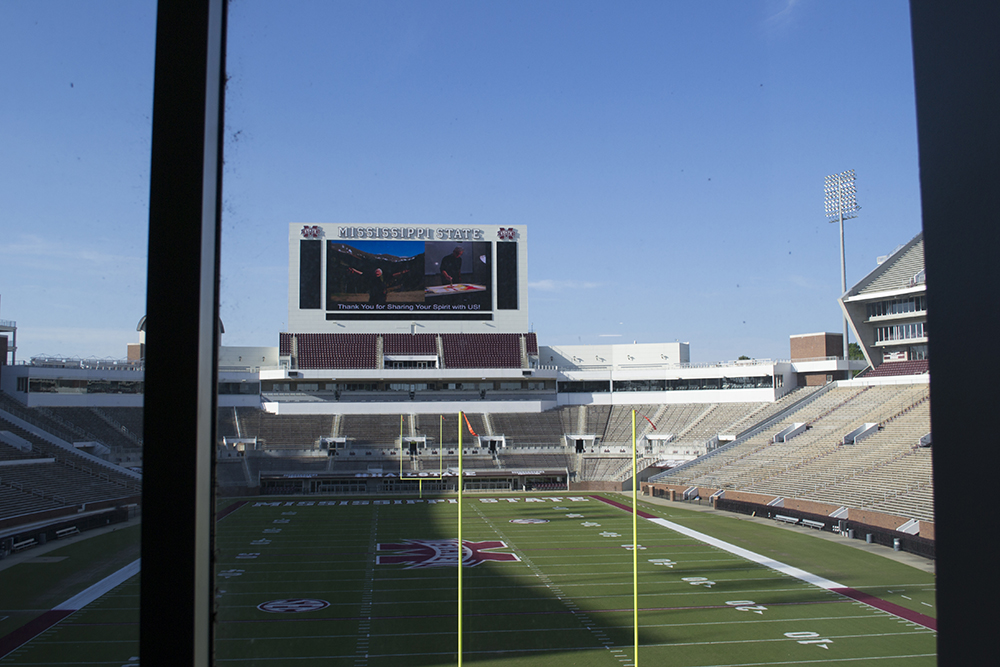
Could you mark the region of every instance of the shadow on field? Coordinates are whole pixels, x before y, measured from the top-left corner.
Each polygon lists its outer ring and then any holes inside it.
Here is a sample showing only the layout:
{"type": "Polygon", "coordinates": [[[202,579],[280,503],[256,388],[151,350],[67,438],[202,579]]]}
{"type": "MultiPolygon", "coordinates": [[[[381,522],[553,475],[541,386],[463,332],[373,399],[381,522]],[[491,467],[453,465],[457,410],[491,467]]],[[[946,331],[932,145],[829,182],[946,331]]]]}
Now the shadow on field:
{"type": "MultiPolygon", "coordinates": [[[[218,663],[261,664],[306,664],[323,659],[327,664],[406,665],[455,665],[459,644],[458,570],[456,566],[457,505],[453,499],[329,499],[302,497],[279,499],[260,497],[246,503],[219,523],[217,533],[219,607],[215,649],[218,663]]],[[[626,648],[632,643],[631,622],[620,627],[604,613],[596,631],[582,621],[586,613],[537,567],[520,559],[503,535],[532,528],[512,527],[506,516],[493,522],[476,512],[477,498],[463,500],[462,645],[463,663],[572,665],[581,656],[579,651],[606,650],[602,638],[626,648]]],[[[519,518],[559,520],[566,512],[552,511],[558,503],[522,503],[515,509],[519,518]]],[[[616,607],[631,593],[631,582],[609,591],[616,607]]],[[[630,562],[627,551],[613,557],[630,562]]],[[[524,547],[521,536],[513,536],[517,547],[524,547]]],[[[618,511],[592,506],[590,510],[618,511]]]]}

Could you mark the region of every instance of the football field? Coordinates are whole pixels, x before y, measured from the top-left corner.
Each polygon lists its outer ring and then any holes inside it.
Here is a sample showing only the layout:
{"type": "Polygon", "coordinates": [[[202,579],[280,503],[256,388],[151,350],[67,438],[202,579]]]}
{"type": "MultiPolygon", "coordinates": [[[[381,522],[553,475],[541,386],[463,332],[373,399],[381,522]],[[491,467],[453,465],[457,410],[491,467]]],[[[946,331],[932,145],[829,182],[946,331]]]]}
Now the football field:
{"type": "MultiPolygon", "coordinates": [[[[682,667],[836,664],[935,665],[934,576],[920,569],[807,532],[725,514],[692,511],[680,503],[640,503],[637,550],[633,550],[631,500],[621,494],[464,496],[462,500],[462,590],[458,588],[458,498],[408,499],[258,498],[224,504],[218,526],[216,664],[249,666],[320,665],[363,667],[458,665],[463,665],[525,667],[668,665],[682,667]],[[634,622],[638,602],[638,657],[634,622]]],[[[137,526],[62,547],[0,571],[0,665],[139,665],[137,526]]]]}
{"type": "Polygon", "coordinates": [[[756,524],[748,543],[737,531],[730,543],[698,530],[707,517],[647,504],[638,522],[637,580],[633,578],[632,521],[625,496],[592,495],[473,497],[463,498],[461,618],[459,612],[456,541],[458,508],[457,499],[251,500],[228,515],[219,525],[217,660],[218,664],[386,666],[458,664],[460,623],[462,662],[484,666],[637,665],[708,666],[830,664],[874,660],[880,665],[935,665],[933,575],[862,552],[851,554],[879,560],[878,571],[848,562],[838,551],[855,549],[756,524]],[[813,542],[818,574],[788,546],[793,563],[751,551],[753,538],[766,547],[772,531],[778,541],[797,538],[813,542]],[[639,649],[637,662],[633,618],[638,590],[639,649]]]}

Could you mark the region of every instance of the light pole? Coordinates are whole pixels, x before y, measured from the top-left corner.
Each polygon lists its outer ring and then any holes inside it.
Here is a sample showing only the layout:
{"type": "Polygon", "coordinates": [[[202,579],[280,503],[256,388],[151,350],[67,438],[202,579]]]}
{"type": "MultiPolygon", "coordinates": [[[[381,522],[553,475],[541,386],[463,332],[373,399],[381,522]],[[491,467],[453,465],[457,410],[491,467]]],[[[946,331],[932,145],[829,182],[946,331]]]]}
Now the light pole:
{"type": "MultiPolygon", "coordinates": [[[[839,220],[840,234],[841,278],[841,294],[846,293],[846,265],[844,239],[844,221],[857,217],[857,213],[860,209],[856,200],[855,173],[853,169],[836,174],[830,175],[825,178],[824,190],[825,198],[825,211],[830,223],[839,220]]],[[[846,314],[843,321],[843,360],[848,361],[848,322],[846,314]]]]}

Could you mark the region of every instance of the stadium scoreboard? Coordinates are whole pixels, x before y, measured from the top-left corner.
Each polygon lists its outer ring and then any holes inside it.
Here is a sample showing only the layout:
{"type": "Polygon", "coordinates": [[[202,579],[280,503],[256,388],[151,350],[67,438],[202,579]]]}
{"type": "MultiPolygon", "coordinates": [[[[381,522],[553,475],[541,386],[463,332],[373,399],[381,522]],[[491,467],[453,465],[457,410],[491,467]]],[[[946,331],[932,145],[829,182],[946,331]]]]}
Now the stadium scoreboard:
{"type": "Polygon", "coordinates": [[[525,226],[377,225],[318,223],[289,223],[289,332],[330,333],[515,333],[527,331],[527,234],[525,226]]]}

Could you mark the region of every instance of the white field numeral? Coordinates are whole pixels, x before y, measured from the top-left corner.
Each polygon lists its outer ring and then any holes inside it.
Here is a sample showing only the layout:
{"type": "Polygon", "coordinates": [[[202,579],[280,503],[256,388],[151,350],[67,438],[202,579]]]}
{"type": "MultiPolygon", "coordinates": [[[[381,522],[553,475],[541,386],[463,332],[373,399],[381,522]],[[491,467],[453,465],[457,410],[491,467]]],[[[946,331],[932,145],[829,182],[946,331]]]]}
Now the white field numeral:
{"type": "Polygon", "coordinates": [[[727,601],[726,604],[734,607],[738,611],[744,612],[749,611],[762,615],[764,610],[768,610],[766,606],[756,604],[754,601],[744,600],[739,600],[735,601],[727,601]]]}
{"type": "Polygon", "coordinates": [[[833,643],[833,640],[826,638],[821,638],[819,634],[814,632],[788,632],[783,635],[789,638],[796,639],[798,643],[806,645],[809,644],[817,645],[821,648],[829,650],[827,644],[833,643]]]}
{"type": "Polygon", "coordinates": [[[687,582],[691,585],[698,586],[703,586],[707,588],[710,588],[717,583],[708,579],[703,577],[685,577],[681,580],[687,582]]]}

